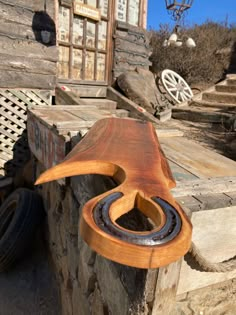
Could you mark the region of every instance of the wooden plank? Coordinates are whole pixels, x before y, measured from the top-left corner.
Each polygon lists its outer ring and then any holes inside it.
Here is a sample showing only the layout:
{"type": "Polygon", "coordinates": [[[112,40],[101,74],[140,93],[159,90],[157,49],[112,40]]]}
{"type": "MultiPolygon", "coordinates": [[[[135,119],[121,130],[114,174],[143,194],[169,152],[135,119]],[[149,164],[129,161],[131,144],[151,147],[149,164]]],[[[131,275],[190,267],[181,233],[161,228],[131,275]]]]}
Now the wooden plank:
{"type": "Polygon", "coordinates": [[[32,26],[27,25],[18,23],[15,23],[15,21],[8,21],[4,18],[3,17],[0,21],[0,34],[7,36],[11,36],[23,39],[26,38],[27,38],[30,40],[35,40],[35,35],[32,29],[32,26]],[[7,25],[9,27],[6,27],[6,23],[7,25]]]}
{"type": "Polygon", "coordinates": [[[177,182],[177,184],[176,188],[172,189],[172,193],[174,197],[187,196],[197,196],[211,194],[220,193],[224,192],[225,193],[229,192],[236,191],[236,177],[217,177],[215,178],[201,179],[197,179],[186,181],[177,182]]]}
{"type": "Polygon", "coordinates": [[[236,162],[225,157],[209,150],[200,145],[182,137],[177,137],[173,138],[161,138],[160,141],[162,148],[168,159],[174,162],[188,170],[192,173],[200,178],[211,177],[236,176],[236,162]]]}
{"type": "Polygon", "coordinates": [[[9,154],[4,151],[0,151],[0,159],[5,160],[3,161],[7,161],[11,159],[12,159],[12,154],[9,154]]]}
{"type": "MultiPolygon", "coordinates": [[[[9,146],[13,146],[15,142],[13,142],[15,141],[6,137],[2,134],[0,134],[0,143],[2,143],[9,146]]],[[[0,124],[1,128],[2,128],[2,127],[0,124]]]]}
{"type": "Polygon", "coordinates": [[[18,39],[17,42],[17,46],[16,44],[16,40],[0,34],[0,54],[12,56],[18,56],[25,57],[27,51],[27,56],[29,59],[32,58],[36,59],[41,60],[56,62],[58,61],[58,52],[56,46],[45,46],[37,42],[30,42],[26,39],[18,39]]]}
{"type": "Polygon", "coordinates": [[[17,119],[15,116],[11,115],[5,111],[1,108],[0,109],[0,115],[4,116],[6,118],[10,121],[11,121],[17,125],[18,126],[23,127],[21,128],[26,128],[26,124],[21,120],[17,119]]]}
{"type": "Polygon", "coordinates": [[[180,271],[182,263],[182,259],[178,260],[178,261],[171,264],[165,267],[159,269],[156,285],[155,296],[154,302],[151,314],[154,315],[164,315],[162,314],[168,315],[172,314],[173,309],[175,305],[176,298],[177,286],[179,281],[180,271]]]}
{"type": "Polygon", "coordinates": [[[236,191],[232,192],[228,192],[224,194],[231,198],[231,204],[232,206],[236,206],[236,191]]]}
{"type": "Polygon", "coordinates": [[[24,122],[26,119],[26,109],[24,109],[20,108],[10,101],[4,97],[2,96],[0,96],[0,108],[3,112],[3,116],[5,116],[5,114],[4,113],[18,117],[18,119],[22,122],[24,122]]]}
{"type": "Polygon", "coordinates": [[[22,90],[23,93],[29,98],[33,100],[36,104],[37,105],[46,105],[42,99],[32,91],[22,90]]]}
{"type": "Polygon", "coordinates": [[[16,24],[21,24],[28,25],[28,26],[32,25],[33,12],[31,9],[23,8],[19,6],[13,5],[6,1],[2,0],[1,3],[0,12],[2,17],[5,17],[7,21],[8,20],[13,22],[16,24]]]}
{"type": "MultiPolygon", "coordinates": [[[[25,96],[22,92],[21,90],[17,90],[11,89],[13,90],[8,90],[6,91],[8,96],[7,97],[13,102],[19,106],[23,109],[26,109],[26,105],[31,106],[32,104],[25,96]],[[18,99],[16,101],[14,97],[11,98],[11,95],[8,94],[10,93],[18,99]]],[[[0,91],[1,94],[5,92],[1,90],[0,91]]]]}
{"type": "Polygon", "coordinates": [[[183,206],[187,206],[191,211],[191,212],[207,210],[212,209],[216,209],[220,207],[225,208],[223,207],[228,207],[234,205],[235,199],[232,203],[232,198],[226,194],[222,193],[215,193],[217,194],[212,194],[197,196],[185,196],[177,197],[175,198],[178,203],[183,206]]]}
{"type": "Polygon", "coordinates": [[[113,110],[111,109],[115,110],[117,106],[116,102],[112,101],[108,99],[90,98],[87,99],[85,98],[81,99],[80,100],[80,104],[87,105],[91,105],[96,106],[100,109],[113,110]]]}
{"type": "Polygon", "coordinates": [[[0,125],[1,125],[8,128],[9,129],[14,131],[15,133],[20,134],[22,133],[25,128],[24,128],[17,126],[15,125],[17,124],[13,124],[7,119],[2,119],[1,117],[0,121],[0,125]]]}
{"type": "Polygon", "coordinates": [[[77,96],[81,97],[85,97],[104,98],[107,96],[107,87],[103,86],[95,86],[81,85],[79,86],[72,86],[71,88],[73,92],[77,94],[77,96]]]}
{"type": "Polygon", "coordinates": [[[73,123],[70,121],[58,122],[54,124],[54,125],[60,133],[60,130],[75,131],[79,131],[81,127],[82,128],[88,128],[92,127],[95,123],[96,121],[85,121],[80,120],[73,123]]]}
{"type": "MultiPolygon", "coordinates": [[[[44,10],[44,6],[45,2],[44,0],[38,0],[31,2],[27,0],[0,0],[3,2],[12,6],[15,6],[29,9],[33,12],[44,10]]],[[[53,12],[54,5],[53,1],[48,1],[47,4],[47,12],[53,12]]]]}
{"type": "Polygon", "coordinates": [[[74,110],[73,113],[76,116],[80,119],[88,121],[94,121],[107,117],[111,117],[114,115],[109,112],[110,111],[98,110],[99,109],[91,111],[89,110],[79,110],[81,111],[74,110]]]}
{"type": "Polygon", "coordinates": [[[4,168],[5,162],[4,160],[0,158],[0,176],[4,176],[4,170],[3,172],[4,168]]]}
{"type": "Polygon", "coordinates": [[[217,111],[210,111],[206,109],[202,108],[182,107],[178,107],[174,108],[173,106],[172,111],[172,117],[176,119],[188,120],[189,121],[207,123],[221,123],[230,118],[232,115],[228,113],[225,113],[217,111]]]}
{"type": "Polygon", "coordinates": [[[34,94],[35,95],[40,98],[41,102],[40,107],[42,103],[47,104],[45,105],[51,106],[52,104],[51,99],[52,95],[51,95],[52,93],[51,92],[46,90],[47,91],[37,90],[31,90],[30,92],[34,94]]]}
{"type": "Polygon", "coordinates": [[[0,153],[2,152],[7,155],[9,155],[10,158],[12,158],[13,154],[13,150],[12,146],[8,146],[4,145],[0,140],[0,153]]]}
{"type": "Polygon", "coordinates": [[[11,131],[6,130],[0,126],[0,134],[1,134],[13,140],[13,141],[17,141],[19,137],[20,136],[14,133],[9,132],[11,131]]]}
{"type": "Polygon", "coordinates": [[[18,106],[24,111],[26,111],[26,104],[24,102],[20,101],[19,102],[19,98],[18,96],[20,93],[20,91],[19,91],[15,93],[14,90],[2,90],[2,88],[0,91],[0,95],[4,96],[7,99],[11,101],[11,104],[14,104],[18,106]],[[15,96],[17,97],[14,97],[15,96]]]}
{"type": "Polygon", "coordinates": [[[217,194],[195,196],[195,198],[201,202],[201,207],[203,210],[208,209],[216,209],[220,207],[220,208],[229,207],[231,206],[231,198],[228,196],[224,194],[220,193],[215,193],[217,194]]]}
{"type": "Polygon", "coordinates": [[[23,88],[38,89],[40,86],[42,89],[46,89],[50,90],[54,89],[54,88],[56,84],[56,76],[54,75],[43,75],[36,73],[24,73],[20,71],[11,71],[7,70],[9,71],[2,71],[0,79],[0,87],[8,89],[17,88],[23,88]]]}
{"type": "MultiPolygon", "coordinates": [[[[14,101],[16,102],[14,103],[23,108],[26,108],[26,105],[31,106],[33,105],[29,98],[25,96],[24,90],[17,90],[11,89],[13,90],[7,90],[7,94],[10,100],[9,92],[10,93],[15,96],[18,100],[14,101]]],[[[41,104],[36,106],[41,106],[45,107],[46,105],[50,105],[48,100],[41,95],[40,92],[40,91],[35,90],[31,91],[29,90],[30,93],[32,93],[41,99],[42,100],[41,104]],[[43,102],[45,103],[43,104],[42,102],[43,102]]],[[[4,91],[2,92],[0,89],[0,93],[1,95],[4,91]]],[[[14,98],[13,97],[13,100],[11,99],[13,102],[14,98]]]]}
{"type": "Polygon", "coordinates": [[[183,207],[187,206],[189,210],[190,209],[191,212],[203,210],[202,208],[202,204],[196,197],[192,196],[182,196],[180,197],[175,197],[176,201],[183,207]]]}
{"type": "Polygon", "coordinates": [[[1,108],[4,112],[2,113],[4,117],[5,115],[5,113],[11,115],[16,116],[20,119],[18,120],[23,123],[26,119],[26,108],[22,108],[15,105],[14,101],[12,102],[7,99],[4,97],[0,97],[0,102],[1,108]]]}
{"type": "Polygon", "coordinates": [[[66,111],[71,113],[72,115],[74,110],[80,111],[81,110],[94,110],[98,109],[96,105],[54,105],[50,107],[43,105],[31,105],[30,108],[32,111],[37,110],[44,110],[61,111],[66,111]]]}
{"type": "Polygon", "coordinates": [[[156,124],[156,125],[160,125],[160,122],[152,115],[146,111],[146,110],[139,106],[135,103],[131,101],[127,98],[111,87],[108,87],[107,92],[107,94],[108,98],[112,100],[117,102],[119,108],[128,110],[130,113],[130,117],[137,118],[137,119],[146,120],[156,124]]]}
{"type": "Polygon", "coordinates": [[[30,110],[33,114],[42,120],[49,126],[52,126],[57,123],[61,123],[65,121],[70,121],[72,125],[78,121],[78,117],[77,117],[71,113],[66,111],[60,110],[59,111],[53,108],[49,108],[47,109],[40,110],[34,109],[35,110],[30,110]]]}
{"type": "Polygon", "coordinates": [[[178,129],[158,129],[160,128],[156,129],[156,132],[158,137],[182,137],[184,134],[185,133],[178,129]]]}
{"type": "Polygon", "coordinates": [[[0,64],[0,70],[9,71],[20,71],[28,73],[32,73],[48,75],[56,75],[57,69],[56,63],[54,61],[42,60],[33,57],[29,58],[25,56],[17,56],[17,52],[16,51],[16,55],[10,55],[1,53],[0,56],[1,63],[0,64]]]}
{"type": "Polygon", "coordinates": [[[28,114],[27,127],[28,137],[28,141],[31,151],[39,161],[43,164],[46,169],[51,167],[56,164],[57,164],[63,160],[66,154],[66,139],[62,136],[57,135],[54,130],[52,130],[43,124],[41,122],[38,118],[34,116],[34,114],[29,111],[28,114]]]}
{"type": "MultiPolygon", "coordinates": [[[[192,223],[194,227],[193,232],[193,241],[199,248],[203,256],[213,262],[219,262],[235,256],[236,240],[236,206],[226,208],[221,208],[213,210],[194,212],[192,215],[192,223]]],[[[236,277],[236,270],[224,273],[216,273],[204,272],[196,270],[193,265],[188,265],[185,260],[182,265],[180,276],[180,280],[177,293],[180,294],[222,282],[236,277]]]]}
{"type": "Polygon", "coordinates": [[[80,99],[78,95],[77,95],[69,89],[69,91],[67,90],[68,91],[63,90],[61,86],[56,86],[55,92],[56,104],[59,105],[66,105],[68,104],[73,105],[77,105],[80,103],[80,99]]]}
{"type": "Polygon", "coordinates": [[[174,178],[177,182],[177,185],[179,185],[178,183],[187,181],[191,180],[189,181],[199,178],[195,175],[194,175],[186,169],[180,166],[176,163],[172,162],[173,161],[168,160],[168,163],[171,169],[172,175],[173,173],[174,178]]]}

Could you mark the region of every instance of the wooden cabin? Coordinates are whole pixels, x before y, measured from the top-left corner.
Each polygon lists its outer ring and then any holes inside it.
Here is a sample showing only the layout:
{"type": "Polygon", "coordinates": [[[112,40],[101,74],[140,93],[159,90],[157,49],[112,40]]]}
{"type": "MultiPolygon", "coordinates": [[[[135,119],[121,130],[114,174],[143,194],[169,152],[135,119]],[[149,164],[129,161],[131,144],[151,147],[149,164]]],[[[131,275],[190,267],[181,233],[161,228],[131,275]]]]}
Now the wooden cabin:
{"type": "Polygon", "coordinates": [[[80,85],[110,85],[118,75],[126,70],[133,69],[138,66],[148,69],[149,65],[149,47],[145,32],[147,12],[147,0],[39,0],[33,1],[21,0],[3,0],[0,5],[1,16],[0,25],[0,65],[1,69],[0,88],[23,88],[53,90],[57,83],[80,85]]]}

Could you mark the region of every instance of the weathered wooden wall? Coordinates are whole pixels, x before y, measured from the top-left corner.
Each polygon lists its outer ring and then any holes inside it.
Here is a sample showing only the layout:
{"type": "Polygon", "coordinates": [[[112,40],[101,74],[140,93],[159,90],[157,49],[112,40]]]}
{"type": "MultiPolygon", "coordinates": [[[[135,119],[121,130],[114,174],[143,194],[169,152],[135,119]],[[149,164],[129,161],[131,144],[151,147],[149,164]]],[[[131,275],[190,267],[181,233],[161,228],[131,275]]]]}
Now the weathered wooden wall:
{"type": "Polygon", "coordinates": [[[52,89],[55,87],[56,75],[56,64],[58,57],[56,45],[56,30],[54,21],[55,19],[55,1],[51,0],[37,0],[33,1],[25,0],[0,0],[0,7],[0,87],[15,88],[29,88],[52,89]],[[42,43],[41,30],[45,30],[50,32],[50,43],[46,44],[42,43]]]}
{"type": "Polygon", "coordinates": [[[115,32],[113,36],[114,42],[114,50],[113,73],[113,79],[117,78],[121,74],[127,71],[133,70],[137,67],[145,69],[148,69],[151,64],[149,60],[150,50],[149,41],[146,30],[132,26],[122,22],[117,22],[115,32]]]}

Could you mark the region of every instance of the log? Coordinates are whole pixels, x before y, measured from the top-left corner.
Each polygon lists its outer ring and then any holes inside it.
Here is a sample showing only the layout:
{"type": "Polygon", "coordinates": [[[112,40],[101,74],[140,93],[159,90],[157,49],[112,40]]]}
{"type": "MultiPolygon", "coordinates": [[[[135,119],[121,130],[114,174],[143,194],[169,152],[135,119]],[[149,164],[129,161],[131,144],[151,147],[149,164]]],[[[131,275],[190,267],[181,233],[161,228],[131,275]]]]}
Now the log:
{"type": "Polygon", "coordinates": [[[46,90],[46,89],[50,90],[54,89],[54,88],[56,84],[56,76],[54,75],[44,75],[33,73],[23,73],[19,71],[3,71],[1,72],[0,83],[0,87],[5,88],[22,88],[37,89],[41,88],[46,90]]]}
{"type": "Polygon", "coordinates": [[[43,74],[56,75],[57,71],[56,63],[51,61],[34,59],[35,58],[29,58],[21,56],[13,56],[5,54],[0,54],[0,70],[13,71],[19,71],[27,73],[43,74]]]}
{"type": "Polygon", "coordinates": [[[32,58],[49,61],[56,62],[58,61],[58,52],[56,46],[50,46],[48,47],[41,44],[37,42],[27,40],[8,37],[0,34],[0,54],[14,56],[19,56],[26,57],[26,53],[27,51],[27,56],[28,58],[32,58]]]}

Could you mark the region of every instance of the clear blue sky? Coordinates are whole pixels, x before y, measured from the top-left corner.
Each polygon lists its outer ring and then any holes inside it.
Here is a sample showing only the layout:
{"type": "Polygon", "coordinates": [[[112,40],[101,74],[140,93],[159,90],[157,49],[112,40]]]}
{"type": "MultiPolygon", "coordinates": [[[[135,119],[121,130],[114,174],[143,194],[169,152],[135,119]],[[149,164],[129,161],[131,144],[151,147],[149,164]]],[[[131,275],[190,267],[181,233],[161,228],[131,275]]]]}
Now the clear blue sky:
{"type": "MultiPolygon", "coordinates": [[[[218,22],[224,22],[227,16],[229,24],[236,24],[236,0],[194,0],[191,8],[187,12],[185,18],[185,24],[190,26],[195,23],[200,24],[204,22],[208,19],[218,22]]],[[[160,23],[164,24],[169,22],[172,26],[174,22],[171,20],[171,16],[169,16],[165,7],[165,0],[148,0],[148,13],[147,28],[158,29],[160,23]]]]}

